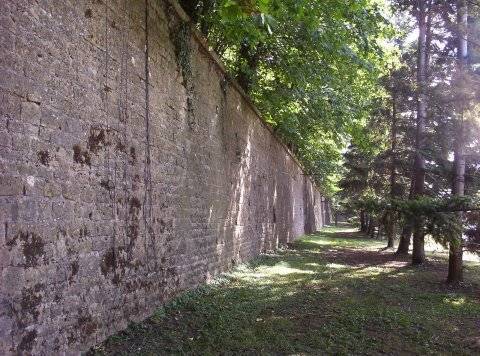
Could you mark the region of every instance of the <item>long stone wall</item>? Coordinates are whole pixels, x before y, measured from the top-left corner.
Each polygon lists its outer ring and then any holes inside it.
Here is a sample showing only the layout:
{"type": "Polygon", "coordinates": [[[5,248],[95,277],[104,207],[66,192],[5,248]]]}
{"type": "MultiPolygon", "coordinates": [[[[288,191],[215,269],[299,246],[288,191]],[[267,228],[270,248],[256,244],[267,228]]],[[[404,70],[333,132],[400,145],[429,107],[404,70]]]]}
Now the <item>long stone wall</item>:
{"type": "Polygon", "coordinates": [[[175,4],[165,0],[1,0],[0,5],[0,273],[0,354],[52,354],[85,350],[133,322],[147,317],[162,303],[182,291],[203,283],[219,273],[305,233],[314,232],[322,226],[322,197],[294,159],[266,125],[236,84],[227,79],[221,65],[184,22],[185,17],[175,4]]]}

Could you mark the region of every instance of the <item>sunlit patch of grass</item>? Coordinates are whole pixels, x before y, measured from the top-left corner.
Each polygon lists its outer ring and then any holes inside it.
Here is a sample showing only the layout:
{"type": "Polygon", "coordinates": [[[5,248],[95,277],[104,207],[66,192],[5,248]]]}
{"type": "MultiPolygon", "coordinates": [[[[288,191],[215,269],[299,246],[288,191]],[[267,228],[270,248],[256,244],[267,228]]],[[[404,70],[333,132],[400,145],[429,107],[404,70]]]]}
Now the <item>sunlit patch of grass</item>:
{"type": "Polygon", "coordinates": [[[278,263],[271,267],[263,268],[258,268],[255,270],[261,273],[263,272],[264,276],[275,275],[286,275],[294,273],[299,274],[310,274],[314,273],[313,271],[309,270],[303,270],[291,267],[288,262],[282,261],[278,263]]]}
{"type": "Polygon", "coordinates": [[[307,236],[276,253],[262,256],[214,280],[209,284],[186,293],[167,304],[145,322],[131,325],[126,331],[111,338],[93,351],[100,354],[238,354],[400,354],[474,354],[476,350],[465,347],[464,339],[477,337],[480,320],[480,264],[468,262],[465,274],[469,286],[453,291],[443,284],[446,262],[443,255],[431,255],[437,261],[419,269],[412,268],[407,261],[396,259],[384,252],[378,252],[385,243],[367,239],[352,229],[329,227],[316,234],[307,236]]]}
{"type": "Polygon", "coordinates": [[[459,307],[464,305],[466,301],[466,298],[462,296],[463,297],[454,296],[450,296],[452,297],[448,297],[444,298],[444,302],[447,303],[448,303],[454,306],[459,307]]]}
{"type": "Polygon", "coordinates": [[[342,269],[349,268],[346,265],[334,263],[330,263],[326,264],[327,269],[328,268],[338,269],[342,269]]]}

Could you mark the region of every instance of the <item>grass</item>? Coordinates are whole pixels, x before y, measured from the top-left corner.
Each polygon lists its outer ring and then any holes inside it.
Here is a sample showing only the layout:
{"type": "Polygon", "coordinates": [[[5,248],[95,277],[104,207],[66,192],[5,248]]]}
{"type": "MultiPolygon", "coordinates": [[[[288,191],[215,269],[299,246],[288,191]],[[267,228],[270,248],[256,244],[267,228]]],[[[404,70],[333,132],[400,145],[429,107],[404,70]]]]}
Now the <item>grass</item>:
{"type": "Polygon", "coordinates": [[[271,255],[265,255],[217,279],[212,283],[182,295],[157,311],[151,318],[112,337],[91,351],[96,354],[130,354],[147,355],[170,354],[362,354],[479,354],[480,350],[476,344],[480,338],[480,263],[468,263],[465,273],[466,284],[453,290],[443,283],[447,267],[444,254],[431,255],[427,265],[419,268],[410,267],[408,259],[393,256],[391,252],[381,250],[385,243],[364,238],[353,230],[345,228],[326,228],[319,233],[302,238],[287,248],[271,255]]]}

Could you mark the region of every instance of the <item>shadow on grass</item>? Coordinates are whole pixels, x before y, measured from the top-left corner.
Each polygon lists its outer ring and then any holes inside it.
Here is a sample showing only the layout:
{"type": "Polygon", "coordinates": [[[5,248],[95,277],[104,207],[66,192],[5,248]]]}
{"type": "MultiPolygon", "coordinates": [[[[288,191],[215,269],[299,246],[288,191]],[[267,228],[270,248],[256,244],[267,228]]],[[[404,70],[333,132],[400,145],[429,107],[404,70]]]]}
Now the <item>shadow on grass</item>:
{"type": "Polygon", "coordinates": [[[364,238],[353,230],[344,227],[326,229],[316,234],[307,236],[274,254],[264,255],[207,285],[185,294],[169,303],[143,323],[131,325],[127,330],[111,338],[91,352],[102,354],[280,354],[303,353],[352,354],[401,353],[432,354],[437,353],[468,354],[476,352],[467,346],[465,340],[476,336],[480,315],[478,276],[480,269],[478,265],[472,266],[465,277],[473,280],[467,289],[451,291],[441,283],[444,278],[432,264],[418,270],[409,266],[408,260],[379,250],[383,244],[364,238]]]}

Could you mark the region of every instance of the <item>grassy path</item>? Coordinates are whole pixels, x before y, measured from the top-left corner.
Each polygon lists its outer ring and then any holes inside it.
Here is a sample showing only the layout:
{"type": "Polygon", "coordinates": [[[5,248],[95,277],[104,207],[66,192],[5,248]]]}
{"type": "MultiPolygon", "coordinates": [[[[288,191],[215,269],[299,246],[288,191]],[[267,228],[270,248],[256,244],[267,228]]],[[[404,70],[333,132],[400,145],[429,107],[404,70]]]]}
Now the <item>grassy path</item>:
{"type": "Polygon", "coordinates": [[[287,249],[272,255],[263,256],[219,279],[214,283],[183,295],[160,310],[147,321],[132,326],[95,349],[95,353],[120,354],[291,354],[479,354],[480,350],[475,344],[480,336],[480,264],[468,264],[464,279],[469,283],[456,290],[448,289],[442,282],[446,274],[446,262],[443,256],[430,256],[430,262],[424,267],[414,269],[408,265],[408,259],[394,258],[391,253],[379,251],[384,244],[365,239],[349,228],[326,228],[322,232],[300,239],[287,249]]]}

